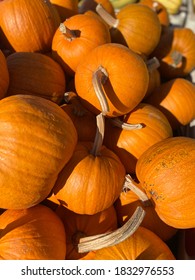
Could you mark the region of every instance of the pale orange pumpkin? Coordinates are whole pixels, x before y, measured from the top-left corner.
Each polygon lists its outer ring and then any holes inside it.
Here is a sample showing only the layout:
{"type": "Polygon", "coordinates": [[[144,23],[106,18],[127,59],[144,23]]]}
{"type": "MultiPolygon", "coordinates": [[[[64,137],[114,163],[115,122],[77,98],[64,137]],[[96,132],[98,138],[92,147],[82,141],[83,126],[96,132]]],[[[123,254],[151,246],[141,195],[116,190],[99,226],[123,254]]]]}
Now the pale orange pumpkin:
{"type": "Polygon", "coordinates": [[[10,209],[22,209],[30,207],[39,203],[45,199],[50,193],[53,187],[59,173],[71,157],[77,143],[77,132],[70,118],[58,105],[51,101],[37,96],[23,95],[16,95],[3,98],[0,102],[0,120],[1,124],[0,129],[1,144],[0,159],[1,166],[0,173],[0,189],[1,193],[0,200],[0,208],[10,209]]]}
{"type": "Polygon", "coordinates": [[[0,216],[0,260],[64,260],[66,255],[66,235],[64,227],[62,222],[56,213],[47,207],[39,204],[33,207],[26,209],[17,210],[13,209],[13,210],[10,209],[3,212],[0,216]]]}

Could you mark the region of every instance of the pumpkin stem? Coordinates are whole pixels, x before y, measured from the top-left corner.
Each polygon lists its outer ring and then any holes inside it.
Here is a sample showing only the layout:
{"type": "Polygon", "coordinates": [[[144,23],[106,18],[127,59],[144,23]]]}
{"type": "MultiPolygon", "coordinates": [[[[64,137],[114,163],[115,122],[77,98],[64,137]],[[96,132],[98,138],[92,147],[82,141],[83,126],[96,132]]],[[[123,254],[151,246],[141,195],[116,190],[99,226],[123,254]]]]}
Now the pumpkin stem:
{"type": "Polygon", "coordinates": [[[117,28],[119,23],[119,20],[115,18],[105,10],[103,6],[100,4],[99,3],[96,7],[96,11],[106,23],[110,26],[114,28],[117,28]]]}
{"type": "Polygon", "coordinates": [[[162,10],[162,9],[159,4],[158,2],[154,1],[152,5],[152,8],[155,13],[156,11],[156,14],[159,14],[162,10]]]}
{"type": "Polygon", "coordinates": [[[71,41],[76,38],[77,38],[77,37],[74,31],[72,30],[71,30],[64,25],[64,23],[60,23],[59,30],[65,35],[65,39],[69,41],[71,41]]]}
{"type": "Polygon", "coordinates": [[[146,63],[148,70],[150,73],[154,70],[158,68],[160,65],[160,64],[159,60],[155,57],[152,58],[147,60],[146,63]]]}
{"type": "Polygon", "coordinates": [[[109,110],[109,108],[105,94],[103,89],[103,85],[106,81],[108,77],[108,74],[106,70],[103,66],[99,66],[95,72],[93,73],[92,82],[96,95],[100,103],[102,110],[102,114],[105,115],[106,115],[109,110]]]}
{"type": "Polygon", "coordinates": [[[125,181],[123,187],[123,191],[130,190],[134,192],[139,198],[142,202],[143,202],[144,206],[148,206],[152,204],[151,203],[148,197],[145,192],[141,190],[138,186],[139,185],[134,182],[132,178],[128,173],[125,177],[125,181]]]}
{"type": "Polygon", "coordinates": [[[178,51],[174,50],[171,54],[171,57],[173,61],[171,65],[172,67],[177,68],[182,62],[182,58],[183,58],[182,54],[178,51]]]}
{"type": "Polygon", "coordinates": [[[117,117],[115,118],[109,119],[112,124],[114,124],[114,126],[118,127],[125,130],[135,130],[143,128],[143,125],[139,123],[137,124],[131,124],[123,122],[117,117]]]}
{"type": "Polygon", "coordinates": [[[113,231],[108,233],[100,234],[88,237],[81,238],[79,241],[78,248],[78,252],[81,253],[89,252],[110,246],[113,246],[123,241],[130,236],[135,232],[142,222],[145,215],[145,212],[142,207],[138,206],[135,211],[131,218],[121,227],[113,231]]]}
{"type": "Polygon", "coordinates": [[[103,142],[104,137],[105,125],[105,118],[103,114],[101,112],[100,114],[96,116],[96,118],[97,128],[94,142],[91,152],[92,155],[97,156],[100,154],[100,150],[103,142]]]}

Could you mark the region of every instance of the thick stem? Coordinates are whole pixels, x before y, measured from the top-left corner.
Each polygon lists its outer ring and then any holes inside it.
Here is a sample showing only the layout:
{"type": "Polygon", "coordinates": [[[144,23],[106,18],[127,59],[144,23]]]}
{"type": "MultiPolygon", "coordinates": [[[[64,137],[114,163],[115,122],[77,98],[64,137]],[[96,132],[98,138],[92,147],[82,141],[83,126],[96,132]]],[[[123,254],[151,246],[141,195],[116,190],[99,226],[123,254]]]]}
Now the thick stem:
{"type": "Polygon", "coordinates": [[[182,62],[183,57],[181,53],[175,50],[171,53],[171,55],[172,61],[171,66],[175,68],[177,68],[182,62]]]}
{"type": "Polygon", "coordinates": [[[133,180],[131,176],[128,173],[125,177],[125,181],[123,186],[123,190],[126,191],[127,189],[133,191],[139,198],[143,203],[145,207],[146,206],[151,205],[151,203],[148,197],[145,192],[143,192],[133,180]]]}
{"type": "Polygon", "coordinates": [[[115,126],[125,130],[135,130],[143,128],[143,125],[139,123],[140,124],[131,124],[123,122],[117,117],[116,118],[112,118],[108,120],[115,126]]]}
{"type": "Polygon", "coordinates": [[[81,238],[78,245],[78,252],[81,253],[93,251],[104,248],[109,246],[113,246],[123,241],[129,237],[135,232],[142,222],[144,218],[145,214],[145,212],[142,207],[137,207],[137,208],[131,218],[121,227],[112,232],[81,238]]]}
{"type": "Polygon", "coordinates": [[[103,115],[106,115],[109,110],[109,108],[105,94],[103,89],[103,85],[106,81],[108,77],[108,74],[106,70],[103,66],[99,66],[97,70],[93,73],[92,82],[94,90],[98,99],[99,100],[103,115]]]}
{"type": "Polygon", "coordinates": [[[155,57],[152,58],[147,60],[146,63],[148,70],[150,73],[156,69],[159,68],[160,64],[159,60],[155,57]]]}
{"type": "Polygon", "coordinates": [[[98,4],[96,7],[96,11],[105,22],[110,26],[114,28],[117,28],[119,23],[119,20],[115,18],[105,10],[101,4],[98,4]]]}
{"type": "Polygon", "coordinates": [[[100,114],[96,116],[96,120],[97,126],[96,134],[95,138],[91,152],[92,155],[97,156],[100,154],[100,149],[101,149],[104,137],[105,127],[105,118],[103,114],[101,112],[100,114]]]}
{"type": "Polygon", "coordinates": [[[60,23],[59,29],[63,34],[66,40],[71,41],[75,39],[76,37],[77,39],[77,37],[74,31],[69,29],[70,28],[68,28],[62,23],[60,23]]]}
{"type": "Polygon", "coordinates": [[[154,1],[152,5],[152,8],[155,13],[156,11],[156,14],[159,14],[162,10],[162,9],[159,4],[158,2],[154,1]]]}

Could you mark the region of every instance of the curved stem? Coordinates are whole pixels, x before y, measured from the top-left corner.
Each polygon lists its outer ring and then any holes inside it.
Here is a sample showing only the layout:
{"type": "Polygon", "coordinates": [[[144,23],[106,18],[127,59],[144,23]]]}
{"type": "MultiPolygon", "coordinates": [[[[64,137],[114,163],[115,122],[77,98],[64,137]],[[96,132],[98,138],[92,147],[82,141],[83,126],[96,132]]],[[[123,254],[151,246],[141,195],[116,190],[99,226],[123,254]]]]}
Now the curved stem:
{"type": "Polygon", "coordinates": [[[76,38],[77,38],[77,37],[73,30],[71,30],[68,28],[62,23],[60,23],[59,30],[65,35],[65,39],[69,41],[71,41],[76,38]]]}
{"type": "Polygon", "coordinates": [[[100,149],[101,149],[104,137],[105,127],[105,118],[101,112],[100,114],[96,116],[96,120],[97,126],[96,134],[93,146],[91,152],[92,155],[97,156],[100,154],[100,149]]]}
{"type": "Polygon", "coordinates": [[[151,203],[148,197],[145,192],[140,189],[135,182],[134,183],[132,178],[128,173],[125,177],[125,181],[123,187],[124,192],[127,189],[133,191],[139,198],[144,204],[145,206],[147,205],[151,205],[151,203]]]}
{"type": "Polygon", "coordinates": [[[135,130],[143,128],[143,125],[139,123],[140,124],[131,124],[123,122],[117,117],[115,118],[109,119],[112,124],[113,122],[114,126],[115,126],[125,130],[135,130]]]}
{"type": "Polygon", "coordinates": [[[159,60],[155,57],[152,58],[147,60],[146,63],[147,67],[149,72],[151,72],[156,69],[160,66],[160,64],[159,60]]]}
{"type": "Polygon", "coordinates": [[[106,23],[110,26],[114,28],[117,28],[119,23],[119,20],[115,18],[105,10],[101,4],[98,4],[96,7],[96,11],[106,23]]]}
{"type": "Polygon", "coordinates": [[[81,253],[93,251],[110,246],[113,246],[123,241],[127,238],[129,237],[135,232],[142,222],[145,215],[145,212],[142,207],[138,206],[135,211],[131,218],[121,227],[112,232],[107,233],[103,234],[95,235],[94,236],[81,238],[79,241],[78,248],[78,252],[81,253]]]}
{"type": "Polygon", "coordinates": [[[182,58],[183,58],[182,54],[178,51],[174,50],[171,54],[171,57],[173,61],[171,65],[172,67],[177,68],[179,65],[180,64],[182,63],[182,58]]]}
{"type": "Polygon", "coordinates": [[[106,81],[108,77],[108,74],[106,70],[103,66],[99,66],[97,70],[93,73],[92,82],[96,95],[100,103],[102,110],[102,114],[105,115],[106,115],[109,110],[109,108],[105,94],[104,95],[103,85],[106,81]]]}

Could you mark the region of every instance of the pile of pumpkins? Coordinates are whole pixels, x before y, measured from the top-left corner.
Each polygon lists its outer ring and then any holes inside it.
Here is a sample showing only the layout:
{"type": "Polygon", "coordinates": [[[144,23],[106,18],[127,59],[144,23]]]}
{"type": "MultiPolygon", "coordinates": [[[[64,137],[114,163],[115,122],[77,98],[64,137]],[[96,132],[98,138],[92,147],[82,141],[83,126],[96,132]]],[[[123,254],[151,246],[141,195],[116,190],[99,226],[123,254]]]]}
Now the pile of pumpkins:
{"type": "Polygon", "coordinates": [[[168,246],[180,230],[195,228],[195,184],[195,139],[180,134],[181,128],[191,123],[195,117],[195,86],[189,75],[195,67],[195,34],[190,28],[171,26],[169,19],[169,13],[162,1],[142,0],[127,4],[117,11],[110,0],[63,0],[5,0],[0,2],[0,192],[0,259],[9,260],[62,260],[147,259],[176,260],[178,255],[168,246]]]}

